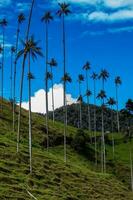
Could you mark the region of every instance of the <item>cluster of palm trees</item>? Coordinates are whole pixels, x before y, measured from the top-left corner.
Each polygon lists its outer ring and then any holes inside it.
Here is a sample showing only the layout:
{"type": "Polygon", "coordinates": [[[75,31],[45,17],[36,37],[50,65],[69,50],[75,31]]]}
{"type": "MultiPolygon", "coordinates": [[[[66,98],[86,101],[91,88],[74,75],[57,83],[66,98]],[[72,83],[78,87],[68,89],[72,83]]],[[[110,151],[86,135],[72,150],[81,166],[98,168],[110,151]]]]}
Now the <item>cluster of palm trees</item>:
{"type": "MultiPolygon", "coordinates": [[[[22,63],[20,84],[19,111],[18,115],[17,138],[17,152],[19,152],[20,137],[21,123],[21,112],[23,93],[23,86],[26,63],[28,63],[28,76],[27,74],[28,82],[29,118],[29,144],[30,166],[30,172],[32,172],[32,124],[31,101],[31,80],[34,79],[31,68],[31,59],[35,60],[38,56],[45,57],[45,71],[44,75],[46,96],[45,95],[46,103],[46,123],[47,145],[47,151],[49,148],[49,133],[48,126],[49,128],[48,120],[49,122],[48,97],[48,81],[51,80],[52,90],[52,98],[53,120],[53,124],[55,120],[54,105],[53,72],[53,68],[57,66],[57,61],[53,58],[49,59],[49,24],[53,19],[51,12],[45,12],[40,21],[45,24],[45,53],[42,53],[42,49],[38,45],[33,36],[30,36],[30,29],[35,0],[32,0],[31,4],[31,8],[29,14],[27,29],[25,39],[21,40],[22,46],[23,46],[21,50],[19,45],[21,26],[25,20],[25,16],[22,12],[18,17],[17,22],[16,37],[16,41],[15,45],[11,47],[11,58],[10,81],[10,99],[12,100],[13,118],[13,131],[16,131],[15,120],[16,90],[16,80],[18,60],[22,57],[22,63]]],[[[105,103],[105,99],[107,98],[105,90],[105,82],[109,76],[109,73],[104,69],[98,74],[94,72],[90,76],[89,72],[91,68],[90,63],[86,62],[83,68],[85,75],[79,74],[78,78],[79,90],[79,97],[77,101],[79,104],[79,128],[82,128],[82,107],[83,97],[87,97],[88,113],[88,130],[91,131],[92,127],[91,123],[90,108],[90,97],[92,93],[89,86],[89,78],[92,77],[94,85],[93,91],[94,99],[94,105],[96,105],[96,100],[97,98],[101,100],[101,106],[102,110],[101,115],[102,126],[101,145],[101,160],[102,172],[106,172],[106,157],[105,153],[104,122],[104,107],[108,104],[112,109],[115,104],[117,107],[117,116],[118,132],[120,129],[119,118],[118,95],[118,88],[121,83],[120,77],[115,77],[116,95],[116,100],[113,98],[109,98],[105,103]],[[98,78],[102,81],[102,88],[98,95],[96,93],[96,82],[98,78]],[[86,91],[85,95],[82,95],[81,83],[86,79],[86,91]]],[[[64,162],[68,161],[67,160],[66,143],[67,145],[66,137],[67,139],[67,104],[66,95],[67,83],[70,83],[72,80],[70,76],[67,72],[66,65],[66,40],[65,19],[71,12],[69,8],[70,5],[66,3],[59,3],[59,9],[56,14],[61,18],[62,29],[63,59],[63,74],[62,78],[63,86],[63,105],[64,127],[64,162]]],[[[1,105],[1,109],[3,109],[3,88],[4,72],[5,50],[5,29],[8,23],[6,19],[1,19],[0,23],[3,33],[3,43],[0,47],[0,54],[2,55],[1,66],[1,97],[2,101],[1,105]]],[[[96,165],[97,163],[97,152],[96,129],[96,109],[94,106],[94,121],[95,143],[95,149],[96,165]]],[[[112,138],[113,144],[113,154],[114,152],[114,139],[112,138]]],[[[112,133],[113,131],[113,122],[112,124],[112,133]]],[[[113,112],[112,117],[113,119],[113,112]]]]}
{"type": "Polygon", "coordinates": [[[96,99],[99,99],[101,102],[101,122],[102,126],[101,145],[101,168],[102,172],[106,172],[106,156],[105,139],[104,120],[105,116],[104,115],[104,111],[105,107],[109,106],[111,109],[111,127],[110,131],[112,132],[112,140],[113,156],[114,158],[114,141],[113,132],[114,132],[113,123],[114,119],[113,112],[114,114],[113,109],[116,104],[117,116],[117,130],[119,133],[120,129],[119,115],[118,100],[118,88],[119,86],[122,82],[120,77],[118,75],[114,80],[114,82],[116,90],[116,101],[113,97],[107,98],[107,96],[105,90],[105,83],[109,77],[109,74],[107,70],[106,69],[102,69],[100,73],[98,74],[94,72],[91,74],[87,73],[90,71],[91,67],[90,63],[87,61],[83,67],[82,69],[85,70],[85,77],[83,74],[79,74],[78,76],[79,90],[79,97],[77,101],[79,104],[79,128],[82,128],[82,107],[83,97],[85,97],[87,98],[88,112],[88,130],[91,131],[92,129],[91,121],[90,108],[90,97],[92,94],[93,93],[94,95],[94,113],[93,118],[94,116],[94,121],[93,125],[94,125],[93,129],[95,134],[95,161],[97,165],[97,150],[96,131],[97,130],[96,123],[96,99]],[[102,87],[99,93],[97,95],[96,92],[96,82],[99,78],[102,82],[102,87]],[[81,83],[85,80],[86,82],[86,91],[85,95],[81,94],[81,83]],[[89,79],[92,79],[93,81],[93,91],[92,93],[89,86],[89,79]]]}

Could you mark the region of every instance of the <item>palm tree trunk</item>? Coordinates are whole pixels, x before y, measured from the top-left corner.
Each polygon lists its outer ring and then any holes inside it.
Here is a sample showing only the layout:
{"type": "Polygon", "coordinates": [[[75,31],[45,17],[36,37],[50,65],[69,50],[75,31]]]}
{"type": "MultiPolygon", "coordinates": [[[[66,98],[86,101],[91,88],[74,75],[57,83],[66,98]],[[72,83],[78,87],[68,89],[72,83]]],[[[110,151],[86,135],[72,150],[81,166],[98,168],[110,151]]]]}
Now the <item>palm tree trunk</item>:
{"type": "MultiPolygon", "coordinates": [[[[63,101],[64,109],[63,107],[64,113],[64,162],[66,163],[67,158],[66,157],[66,132],[67,122],[66,118],[67,118],[66,101],[66,83],[64,80],[63,85],[63,101]]],[[[66,70],[66,50],[65,35],[65,20],[64,13],[62,19],[62,23],[63,39],[63,60],[64,58],[63,64],[64,64],[63,69],[64,73],[63,71],[63,77],[65,76],[66,70]]]]}
{"type": "Polygon", "coordinates": [[[13,77],[12,78],[13,72],[13,52],[11,52],[11,64],[10,77],[10,96],[11,104],[13,99],[12,93],[13,89],[12,91],[13,87],[12,89],[13,85],[13,81],[12,83],[13,77]]]}
{"type": "Polygon", "coordinates": [[[46,36],[45,40],[46,38],[46,66],[45,77],[46,75],[45,80],[45,84],[46,94],[45,92],[46,97],[45,95],[46,101],[46,126],[47,140],[47,152],[49,148],[49,138],[48,123],[48,81],[47,77],[48,67],[48,24],[46,21],[46,33],[45,38],[46,36]]]}
{"type": "MultiPolygon", "coordinates": [[[[82,128],[82,103],[80,98],[79,107],[79,113],[80,121],[79,119],[80,123],[80,128],[82,128]]],[[[79,81],[79,96],[81,99],[81,83],[79,81]]]]}
{"type": "MultiPolygon", "coordinates": [[[[28,90],[29,96],[29,150],[30,164],[30,173],[32,173],[32,127],[31,123],[32,125],[31,112],[31,80],[29,76],[28,83],[29,85],[28,89],[29,91],[28,90]]],[[[29,67],[28,65],[29,69],[29,74],[30,76],[30,52],[29,55],[29,67]]]]}
{"type": "Polygon", "coordinates": [[[1,110],[3,110],[3,101],[4,93],[3,95],[4,83],[4,65],[5,51],[5,30],[3,26],[3,48],[2,61],[2,69],[1,76],[2,74],[1,81],[1,101],[2,99],[1,104],[1,110]]]}
{"type": "MultiPolygon", "coordinates": [[[[53,77],[52,77],[51,81],[52,89],[52,103],[53,117],[53,124],[55,120],[54,104],[54,94],[53,81],[53,77]]],[[[53,75],[53,71],[51,66],[51,74],[53,75]]]]}
{"type": "Polygon", "coordinates": [[[114,146],[114,141],[113,128],[113,109],[112,111],[113,108],[111,106],[111,125],[112,129],[111,127],[112,131],[111,130],[112,134],[112,144],[113,156],[113,160],[114,158],[115,149],[114,146]]]}
{"type": "Polygon", "coordinates": [[[101,150],[102,150],[101,153],[101,160],[102,166],[101,164],[102,169],[102,173],[105,173],[106,171],[106,162],[105,149],[105,143],[104,130],[104,117],[103,104],[102,106],[102,137],[101,150]]]}
{"type": "MultiPolygon", "coordinates": [[[[23,85],[24,74],[25,64],[26,58],[26,54],[24,54],[24,56],[22,66],[21,78],[20,83],[20,96],[19,109],[18,120],[18,124],[17,139],[17,152],[19,152],[19,148],[20,134],[21,118],[21,111],[22,101],[23,85]]],[[[26,35],[26,42],[28,41],[30,28],[32,15],[33,8],[35,0],[32,0],[30,13],[29,16],[28,25],[26,35]]]]}
{"type": "Polygon", "coordinates": [[[119,115],[118,102],[118,88],[116,84],[116,100],[117,114],[117,130],[119,133],[120,129],[119,119],[119,115]]]}
{"type": "MultiPolygon", "coordinates": [[[[89,96],[87,96],[87,100],[88,110],[88,130],[91,131],[91,122],[90,109],[89,100],[89,96]]],[[[89,88],[88,79],[88,70],[86,70],[86,80],[87,92],[89,88]]]]}
{"type": "Polygon", "coordinates": [[[18,49],[19,34],[20,28],[19,27],[19,23],[18,21],[18,25],[16,37],[16,45],[15,52],[16,56],[15,54],[14,70],[13,85],[13,133],[15,130],[15,110],[16,96],[16,74],[17,60],[16,61],[18,49]]]}
{"type": "Polygon", "coordinates": [[[97,142],[96,129],[96,107],[95,109],[96,103],[96,84],[94,79],[94,128],[95,142],[95,163],[97,167],[97,142]]]}

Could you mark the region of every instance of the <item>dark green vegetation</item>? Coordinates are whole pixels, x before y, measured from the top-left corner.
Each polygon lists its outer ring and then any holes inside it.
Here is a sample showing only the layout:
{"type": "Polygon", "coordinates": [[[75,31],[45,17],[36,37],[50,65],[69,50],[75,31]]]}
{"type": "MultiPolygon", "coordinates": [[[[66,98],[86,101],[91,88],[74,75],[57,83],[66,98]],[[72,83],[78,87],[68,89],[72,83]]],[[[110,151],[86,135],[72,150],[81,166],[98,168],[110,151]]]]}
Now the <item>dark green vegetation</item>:
{"type": "MultiPolygon", "coordinates": [[[[22,110],[22,125],[20,143],[20,152],[16,154],[16,133],[12,133],[12,115],[10,103],[4,101],[3,108],[3,113],[0,117],[0,199],[31,199],[27,191],[27,190],[38,199],[51,200],[79,200],[97,199],[102,200],[129,200],[133,199],[133,195],[130,191],[130,178],[129,155],[129,137],[119,134],[114,134],[115,142],[115,163],[112,158],[111,135],[105,136],[106,140],[107,168],[108,174],[103,174],[99,173],[100,169],[100,162],[96,170],[94,163],[94,152],[93,135],[92,138],[92,144],[90,144],[90,134],[86,131],[80,130],[67,126],[67,164],[64,164],[63,151],[63,124],[57,122],[53,125],[53,121],[49,121],[49,129],[50,145],[49,152],[46,151],[47,140],[46,131],[44,127],[45,120],[43,116],[33,114],[33,119],[32,123],[33,127],[33,172],[31,176],[29,173],[29,165],[28,142],[28,112],[22,110]]],[[[97,133],[97,140],[99,137],[99,133],[97,133]]]]}
{"type": "MultiPolygon", "coordinates": [[[[125,106],[126,107],[119,112],[120,118],[120,124],[121,130],[122,132],[126,132],[129,126],[133,131],[133,117],[132,113],[130,113],[128,108],[125,106]]],[[[67,121],[69,125],[77,127],[79,126],[79,115],[77,114],[81,113],[79,111],[79,104],[73,104],[68,106],[67,107],[67,121]]],[[[91,126],[92,132],[94,129],[94,107],[96,110],[96,127],[97,131],[101,131],[101,107],[92,105],[90,105],[90,112],[91,126]]],[[[104,125],[105,131],[112,131],[111,122],[111,112],[112,110],[106,107],[104,109],[104,125]]],[[[88,106],[86,103],[82,103],[82,124],[83,128],[88,129],[88,106]]],[[[63,113],[63,109],[62,107],[60,108],[55,110],[55,120],[63,122],[63,118],[62,111],[63,113]]],[[[113,112],[113,130],[117,132],[117,113],[114,109],[113,112]]],[[[52,120],[52,112],[50,112],[50,117],[52,120]]]]}

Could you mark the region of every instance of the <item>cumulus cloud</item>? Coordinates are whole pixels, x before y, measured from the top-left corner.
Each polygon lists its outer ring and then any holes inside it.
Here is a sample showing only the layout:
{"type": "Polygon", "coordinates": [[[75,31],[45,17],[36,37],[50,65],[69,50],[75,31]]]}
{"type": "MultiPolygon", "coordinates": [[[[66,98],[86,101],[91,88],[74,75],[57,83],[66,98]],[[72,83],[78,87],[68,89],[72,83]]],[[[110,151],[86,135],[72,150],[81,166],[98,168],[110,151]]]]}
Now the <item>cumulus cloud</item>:
{"type": "MultiPolygon", "coordinates": [[[[42,113],[46,113],[45,104],[45,91],[42,89],[41,89],[36,92],[35,93],[33,97],[31,97],[32,111],[33,112],[42,113]]],[[[55,105],[55,109],[60,107],[63,106],[63,85],[61,84],[55,84],[54,87],[54,95],[55,105]]],[[[50,88],[48,94],[49,107],[49,111],[52,111],[52,88],[50,88]]],[[[72,98],[72,95],[71,94],[67,94],[66,96],[67,100],[67,104],[70,105],[71,105],[71,104],[76,102],[76,99],[72,98]]],[[[21,106],[27,110],[28,110],[28,102],[23,102],[21,106]]]]}

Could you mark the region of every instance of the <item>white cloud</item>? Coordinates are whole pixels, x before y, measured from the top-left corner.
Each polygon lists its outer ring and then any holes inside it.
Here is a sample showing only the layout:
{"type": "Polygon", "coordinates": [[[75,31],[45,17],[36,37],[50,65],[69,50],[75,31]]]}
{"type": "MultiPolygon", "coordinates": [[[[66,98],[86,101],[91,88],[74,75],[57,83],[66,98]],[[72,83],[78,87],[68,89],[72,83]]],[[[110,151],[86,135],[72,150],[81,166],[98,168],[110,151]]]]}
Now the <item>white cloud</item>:
{"type": "MultiPolygon", "coordinates": [[[[36,92],[35,93],[33,97],[31,97],[32,111],[32,112],[45,113],[46,109],[45,108],[45,91],[42,89],[41,89],[36,92]]],[[[63,85],[61,84],[55,84],[54,87],[54,95],[55,105],[55,109],[60,107],[63,106],[63,85]]],[[[52,89],[50,88],[48,93],[49,107],[49,111],[52,111],[52,89]]],[[[68,94],[66,95],[67,99],[67,104],[69,104],[69,105],[76,102],[76,99],[72,98],[72,95],[70,94],[68,94]]],[[[28,102],[23,102],[22,105],[22,107],[28,110],[28,102]]]]}
{"type": "Polygon", "coordinates": [[[133,5],[133,0],[104,0],[104,5],[111,8],[117,8],[128,7],[132,7],[133,5]]]}
{"type": "Polygon", "coordinates": [[[31,4],[29,3],[23,3],[25,2],[21,3],[20,2],[18,3],[17,4],[17,9],[20,13],[21,12],[29,10],[31,4]]]}
{"type": "Polygon", "coordinates": [[[105,22],[112,22],[110,23],[115,22],[129,20],[133,19],[133,10],[121,10],[111,13],[110,14],[102,11],[98,11],[92,12],[93,13],[89,14],[88,19],[89,21],[100,22],[98,21],[105,22]]]}
{"type": "Polygon", "coordinates": [[[0,0],[0,7],[4,7],[8,6],[13,2],[10,0],[0,0]]]}

